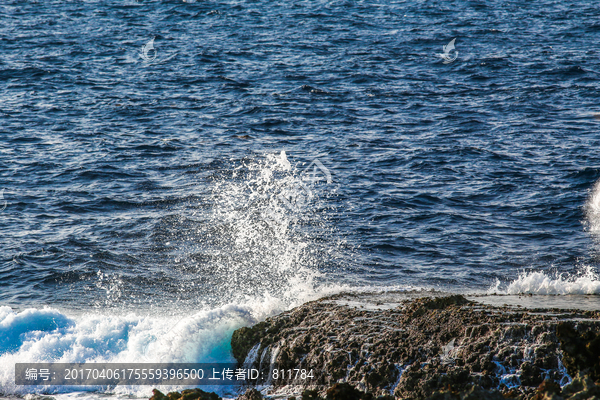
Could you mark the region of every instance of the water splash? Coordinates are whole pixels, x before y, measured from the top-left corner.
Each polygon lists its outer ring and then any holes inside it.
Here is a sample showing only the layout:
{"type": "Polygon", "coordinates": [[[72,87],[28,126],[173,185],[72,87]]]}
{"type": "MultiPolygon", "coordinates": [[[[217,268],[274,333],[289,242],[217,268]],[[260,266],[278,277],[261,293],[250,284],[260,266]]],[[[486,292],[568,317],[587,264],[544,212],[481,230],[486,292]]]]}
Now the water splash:
{"type": "Polygon", "coordinates": [[[267,303],[281,311],[334,291],[337,283],[328,286],[328,272],[338,270],[348,259],[345,245],[331,220],[335,210],[328,198],[336,193],[327,162],[298,163],[290,160],[284,150],[277,153],[240,159],[215,161],[185,189],[190,195],[169,207],[150,230],[151,244],[144,253],[133,256],[144,263],[135,265],[136,275],[114,268],[108,263],[95,275],[96,308],[131,308],[133,298],[136,309],[151,307],[170,314],[176,309],[179,314],[206,306],[213,307],[229,304],[267,303]]]}
{"type": "Polygon", "coordinates": [[[600,294],[600,278],[594,267],[589,266],[585,266],[578,275],[572,275],[564,274],[553,277],[543,272],[524,272],[520,274],[518,278],[508,284],[506,288],[502,290],[500,282],[488,290],[489,293],[522,294],[555,295],[583,295],[600,294]]]}
{"type": "Polygon", "coordinates": [[[584,207],[585,217],[586,217],[585,224],[586,230],[592,234],[596,239],[600,241],[600,179],[594,186],[590,192],[588,198],[584,207]]]}
{"type": "Polygon", "coordinates": [[[326,264],[330,265],[337,248],[335,236],[323,207],[324,196],[320,190],[301,179],[301,171],[290,163],[283,150],[279,155],[271,154],[262,159],[243,160],[236,165],[229,176],[216,178],[208,197],[209,211],[199,211],[196,217],[205,221],[197,230],[198,241],[193,253],[206,261],[197,267],[204,282],[202,288],[207,296],[227,297],[231,300],[240,300],[255,297],[277,298],[287,305],[296,304],[314,296],[319,280],[325,276],[318,270],[326,264]]]}
{"type": "Polygon", "coordinates": [[[97,278],[96,285],[97,288],[102,290],[106,293],[104,297],[99,299],[96,299],[94,304],[97,308],[101,307],[105,305],[110,305],[116,302],[122,298],[123,294],[123,281],[119,275],[109,275],[98,270],[96,274],[97,278]]]}
{"type": "Polygon", "coordinates": [[[124,362],[142,363],[175,362],[235,362],[230,351],[231,332],[241,326],[255,323],[257,318],[265,318],[264,314],[248,305],[229,305],[217,308],[192,312],[173,329],[175,318],[167,316],[129,314],[125,315],[106,314],[86,312],[82,315],[69,315],[56,309],[29,309],[17,312],[7,307],[0,307],[0,385],[0,394],[49,393],[67,393],[75,391],[114,391],[125,394],[135,394],[147,397],[147,387],[121,386],[111,389],[94,386],[85,387],[53,386],[16,386],[14,376],[14,363],[19,362],[124,362]]]}
{"type": "MultiPolygon", "coordinates": [[[[317,179],[303,179],[303,169],[289,160],[285,151],[264,157],[231,161],[211,169],[212,176],[201,183],[203,194],[165,215],[161,226],[154,227],[154,242],[157,248],[168,249],[168,256],[174,258],[164,265],[151,265],[159,285],[140,290],[116,269],[97,271],[95,287],[100,294],[96,308],[79,313],[53,309],[16,311],[6,307],[0,309],[0,327],[6,326],[7,332],[0,331],[0,393],[19,394],[49,390],[53,393],[72,392],[73,388],[15,387],[14,382],[14,362],[232,362],[230,340],[234,329],[252,324],[297,305],[342,290],[338,284],[329,284],[323,270],[335,268],[339,242],[327,214],[327,195],[317,179]],[[132,295],[139,295],[147,304],[134,312],[113,305],[131,300],[132,295]],[[196,302],[160,303],[169,291],[186,294],[196,302]],[[162,284],[161,276],[172,278],[176,285],[162,284]]],[[[119,393],[147,396],[147,388],[118,387],[119,393]]],[[[326,185],[330,179],[321,179],[326,185]]]]}
{"type": "MultiPolygon", "coordinates": [[[[596,268],[586,265],[579,268],[578,274],[563,274],[551,276],[549,273],[537,271],[523,272],[514,280],[505,286],[499,281],[487,291],[490,293],[525,294],[554,295],[587,295],[600,294],[600,276],[596,268]]],[[[585,218],[584,225],[586,230],[600,243],[600,179],[591,190],[584,207],[585,218]]]]}

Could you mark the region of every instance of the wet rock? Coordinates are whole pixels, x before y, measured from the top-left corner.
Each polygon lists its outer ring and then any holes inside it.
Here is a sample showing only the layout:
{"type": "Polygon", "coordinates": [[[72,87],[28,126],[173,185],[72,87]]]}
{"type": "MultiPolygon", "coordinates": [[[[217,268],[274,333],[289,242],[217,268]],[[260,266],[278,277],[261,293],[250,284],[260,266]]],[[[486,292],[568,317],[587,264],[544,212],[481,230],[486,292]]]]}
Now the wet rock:
{"type": "Polygon", "coordinates": [[[322,400],[322,398],[321,398],[316,390],[312,390],[309,389],[305,390],[302,393],[301,399],[304,400],[322,400]]]}
{"type": "Polygon", "coordinates": [[[216,394],[212,392],[205,392],[199,389],[187,389],[182,391],[181,393],[177,392],[171,392],[165,395],[157,389],[153,389],[153,395],[149,400],[221,400],[221,398],[216,394]]]}
{"type": "Polygon", "coordinates": [[[221,400],[221,398],[216,394],[212,392],[205,392],[201,390],[196,388],[197,389],[190,389],[182,390],[181,395],[181,400],[221,400]]]}
{"type": "Polygon", "coordinates": [[[262,400],[263,398],[262,394],[257,390],[252,388],[253,389],[248,389],[244,394],[238,397],[238,400],[262,400]]]}
{"type": "Polygon", "coordinates": [[[571,375],[576,375],[579,371],[587,373],[593,381],[600,381],[600,332],[594,331],[594,326],[582,323],[577,324],[577,329],[574,328],[574,323],[564,322],[557,325],[557,335],[564,353],[563,363],[571,375]]]}
{"type": "Polygon", "coordinates": [[[239,363],[243,363],[250,349],[264,336],[266,324],[265,322],[261,322],[252,327],[243,327],[233,332],[231,343],[233,356],[239,363]]]}
{"type": "Polygon", "coordinates": [[[520,380],[522,385],[529,386],[534,386],[542,384],[542,372],[539,367],[535,366],[529,361],[524,361],[520,366],[520,380]]]}
{"type": "Polygon", "coordinates": [[[488,391],[478,386],[473,386],[468,391],[461,393],[461,400],[505,400],[505,397],[498,392],[494,390],[495,391],[488,391]]]}
{"type": "Polygon", "coordinates": [[[537,390],[537,392],[531,400],[538,400],[551,399],[556,400],[563,399],[558,395],[560,395],[561,389],[557,383],[550,380],[546,380],[541,383],[537,390]]]}
{"type": "Polygon", "coordinates": [[[504,400],[506,399],[503,395],[496,391],[489,391],[482,388],[478,386],[473,386],[467,390],[462,392],[458,392],[450,390],[444,391],[435,392],[434,394],[427,398],[427,400],[504,400]]]}
{"type": "Polygon", "coordinates": [[[567,400],[578,400],[589,399],[600,400],[600,385],[596,384],[592,378],[588,375],[582,374],[578,374],[572,382],[563,388],[562,393],[563,398],[567,400]]]}
{"type": "Polygon", "coordinates": [[[161,400],[165,399],[166,396],[163,393],[156,389],[154,389],[152,390],[153,396],[148,400],[161,400]]]}
{"type": "Polygon", "coordinates": [[[362,392],[356,389],[352,386],[346,383],[337,383],[327,390],[326,395],[326,400],[360,400],[364,398],[365,393],[362,392]]]}
{"type": "Polygon", "coordinates": [[[153,389],[153,396],[149,399],[152,400],[176,400],[180,398],[181,394],[177,392],[171,392],[166,395],[156,389],[153,389]]]}
{"type": "Polygon", "coordinates": [[[429,298],[425,298],[420,301],[415,301],[415,304],[421,303],[429,309],[444,309],[452,305],[464,305],[474,303],[459,295],[451,295],[453,296],[441,297],[429,298]]]}
{"type": "Polygon", "coordinates": [[[270,366],[274,368],[313,370],[315,378],[304,380],[279,380],[273,383],[273,394],[288,387],[299,386],[304,388],[302,399],[326,398],[327,392],[323,388],[350,396],[393,396],[397,398],[424,399],[434,396],[441,398],[498,398],[497,387],[505,396],[527,400],[538,394],[545,396],[563,396],[549,391],[539,392],[538,387],[547,376],[554,382],[565,382],[570,379],[559,361],[565,353],[564,364],[571,376],[585,368],[592,382],[597,375],[598,339],[600,335],[600,314],[576,311],[511,309],[507,307],[494,307],[471,302],[460,295],[399,301],[396,307],[357,307],[339,300],[339,296],[308,303],[249,328],[243,328],[233,333],[232,348],[238,362],[246,361],[265,372],[270,366]]]}

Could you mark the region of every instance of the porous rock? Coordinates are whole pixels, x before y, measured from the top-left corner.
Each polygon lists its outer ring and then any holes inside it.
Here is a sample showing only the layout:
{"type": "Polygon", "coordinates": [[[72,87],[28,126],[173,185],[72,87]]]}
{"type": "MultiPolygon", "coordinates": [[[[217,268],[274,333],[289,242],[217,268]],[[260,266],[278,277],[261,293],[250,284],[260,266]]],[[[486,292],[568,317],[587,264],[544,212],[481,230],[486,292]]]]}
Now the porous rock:
{"type": "Polygon", "coordinates": [[[530,310],[489,306],[467,300],[461,295],[443,297],[429,297],[405,301],[397,307],[365,308],[331,298],[308,303],[251,327],[236,331],[231,341],[237,361],[264,370],[270,368],[314,370],[315,379],[272,382],[274,390],[300,385],[309,390],[301,398],[314,399],[343,391],[348,396],[356,396],[355,390],[375,398],[383,396],[406,399],[448,398],[459,399],[498,399],[502,397],[529,399],[539,394],[543,396],[560,396],[548,391],[539,391],[538,387],[545,379],[556,384],[568,382],[577,372],[584,370],[592,381],[597,378],[597,348],[600,335],[600,313],[574,310],[530,310]],[[573,350],[564,350],[569,344],[573,350]]]}
{"type": "Polygon", "coordinates": [[[257,390],[253,388],[247,390],[244,394],[238,397],[238,400],[262,400],[263,398],[262,393],[257,390]]]}
{"type": "Polygon", "coordinates": [[[221,398],[216,394],[212,392],[205,392],[200,389],[187,389],[180,392],[171,392],[165,395],[157,389],[153,389],[153,395],[149,400],[221,400],[221,398]]]}

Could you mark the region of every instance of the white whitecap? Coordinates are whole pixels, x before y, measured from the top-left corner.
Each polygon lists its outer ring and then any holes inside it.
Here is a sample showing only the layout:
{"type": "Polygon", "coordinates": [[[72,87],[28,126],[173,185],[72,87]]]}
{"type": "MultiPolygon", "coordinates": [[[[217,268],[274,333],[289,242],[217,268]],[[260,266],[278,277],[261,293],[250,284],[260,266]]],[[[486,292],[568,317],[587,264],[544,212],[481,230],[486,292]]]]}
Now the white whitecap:
{"type": "Polygon", "coordinates": [[[512,281],[505,290],[499,290],[498,285],[490,290],[490,292],[510,294],[527,294],[550,295],[589,295],[600,294],[600,277],[593,267],[588,266],[584,268],[581,274],[574,276],[568,275],[558,276],[554,277],[542,272],[530,272],[520,274],[518,278],[512,281]]]}

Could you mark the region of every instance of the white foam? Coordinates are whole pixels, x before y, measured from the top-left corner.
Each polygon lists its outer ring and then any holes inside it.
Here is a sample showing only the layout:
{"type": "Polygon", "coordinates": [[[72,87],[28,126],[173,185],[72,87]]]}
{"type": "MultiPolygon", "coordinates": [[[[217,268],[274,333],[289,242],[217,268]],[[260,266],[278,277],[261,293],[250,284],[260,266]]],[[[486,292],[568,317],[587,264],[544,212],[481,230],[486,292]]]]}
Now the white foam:
{"type": "MultiPolygon", "coordinates": [[[[0,307],[0,393],[22,395],[28,393],[70,393],[83,391],[81,387],[64,387],[16,386],[14,382],[14,363],[19,362],[112,362],[116,363],[181,362],[233,362],[230,345],[231,335],[235,329],[253,324],[268,317],[311,300],[347,289],[336,285],[328,286],[319,270],[320,265],[338,257],[335,237],[319,202],[323,199],[317,186],[300,178],[301,173],[288,159],[283,150],[277,155],[269,155],[263,160],[248,160],[233,170],[233,176],[217,180],[212,185],[208,199],[209,208],[201,208],[193,216],[204,222],[193,230],[176,232],[170,240],[185,239],[177,242],[179,253],[186,255],[202,254],[202,263],[191,260],[180,270],[193,271],[182,278],[182,290],[201,289],[199,301],[209,305],[191,305],[187,302],[176,311],[184,316],[163,315],[146,311],[134,313],[118,312],[112,305],[124,299],[123,281],[99,271],[97,287],[106,291],[106,296],[97,300],[97,306],[108,306],[104,310],[97,308],[89,310],[84,314],[52,308],[29,309],[18,312],[6,307],[0,307]],[[194,287],[195,279],[202,283],[194,287]]],[[[113,389],[89,387],[84,390],[148,397],[151,387],[118,387],[113,389]]]]}
{"type": "MultiPolygon", "coordinates": [[[[189,312],[183,316],[140,315],[132,313],[122,315],[98,312],[78,314],[51,308],[29,309],[19,312],[13,310],[9,307],[0,307],[0,366],[0,393],[6,395],[23,395],[29,393],[40,393],[53,394],[85,391],[104,392],[126,396],[150,397],[152,388],[141,386],[119,386],[115,388],[97,387],[39,386],[15,386],[14,364],[18,362],[101,362],[128,363],[193,362],[197,363],[224,362],[235,362],[232,356],[230,342],[233,331],[243,326],[248,326],[303,302],[339,291],[337,287],[327,287],[322,290],[307,294],[291,304],[270,296],[252,299],[246,304],[236,305],[230,304],[210,309],[189,312]]],[[[222,386],[210,389],[224,396],[237,389],[222,386]]],[[[180,390],[185,387],[159,387],[159,390],[180,390]]]]}
{"type": "MultiPolygon", "coordinates": [[[[155,362],[235,362],[231,353],[230,341],[233,331],[239,327],[251,325],[283,310],[281,301],[273,298],[266,298],[241,305],[227,305],[212,309],[197,311],[182,317],[174,316],[142,315],[131,314],[120,315],[96,313],[76,315],[50,308],[32,309],[16,312],[7,307],[0,307],[0,340],[5,351],[0,352],[0,393],[22,395],[28,393],[65,393],[81,391],[81,387],[68,387],[16,386],[14,382],[14,364],[18,362],[86,362],[142,363],[155,362]]],[[[149,397],[151,388],[146,387],[119,387],[110,389],[112,393],[149,397]]],[[[82,390],[102,391],[108,388],[90,387],[82,390]]]]}
{"type": "Polygon", "coordinates": [[[203,279],[211,283],[210,287],[218,288],[217,297],[226,297],[236,302],[243,298],[269,295],[282,301],[287,306],[308,294],[313,293],[325,277],[318,268],[338,256],[340,244],[335,235],[335,227],[330,224],[322,203],[324,190],[302,179],[302,171],[291,164],[285,152],[281,151],[278,155],[270,154],[264,158],[245,160],[235,167],[231,177],[214,181],[209,195],[210,213],[199,209],[197,217],[207,221],[196,234],[194,243],[201,243],[198,248],[190,249],[189,253],[200,253],[206,256],[206,265],[211,267],[215,272],[209,276],[203,275],[203,279]]]}
{"type": "Polygon", "coordinates": [[[69,388],[16,387],[14,383],[14,363],[19,362],[211,362],[215,361],[232,362],[229,347],[229,340],[234,329],[254,322],[262,316],[245,307],[226,306],[213,310],[201,311],[180,320],[175,317],[91,314],[80,316],[71,316],[54,309],[30,309],[17,313],[4,306],[0,310],[0,324],[3,328],[4,348],[10,351],[0,354],[0,392],[4,394],[23,394],[29,392],[47,392],[73,391],[69,388]],[[55,323],[47,323],[51,315],[55,323]]]}
{"type": "Polygon", "coordinates": [[[598,239],[598,235],[600,235],[600,179],[594,186],[590,192],[586,204],[584,208],[586,217],[586,227],[588,231],[598,239]]]}
{"type": "MultiPolygon", "coordinates": [[[[503,290],[499,281],[487,293],[524,294],[557,295],[595,295],[600,294],[600,277],[595,269],[590,266],[583,266],[578,274],[564,274],[556,276],[552,276],[543,272],[529,272],[520,274],[518,278],[508,284],[509,285],[503,290]]],[[[600,243],[600,179],[590,191],[584,208],[586,220],[584,221],[586,230],[600,243]]]]}
{"type": "Polygon", "coordinates": [[[582,269],[580,274],[574,276],[570,275],[553,277],[542,272],[530,272],[520,274],[518,278],[511,282],[505,290],[500,289],[500,284],[498,283],[487,292],[490,293],[521,294],[556,295],[589,295],[600,294],[600,278],[594,268],[588,266],[582,269]]]}

